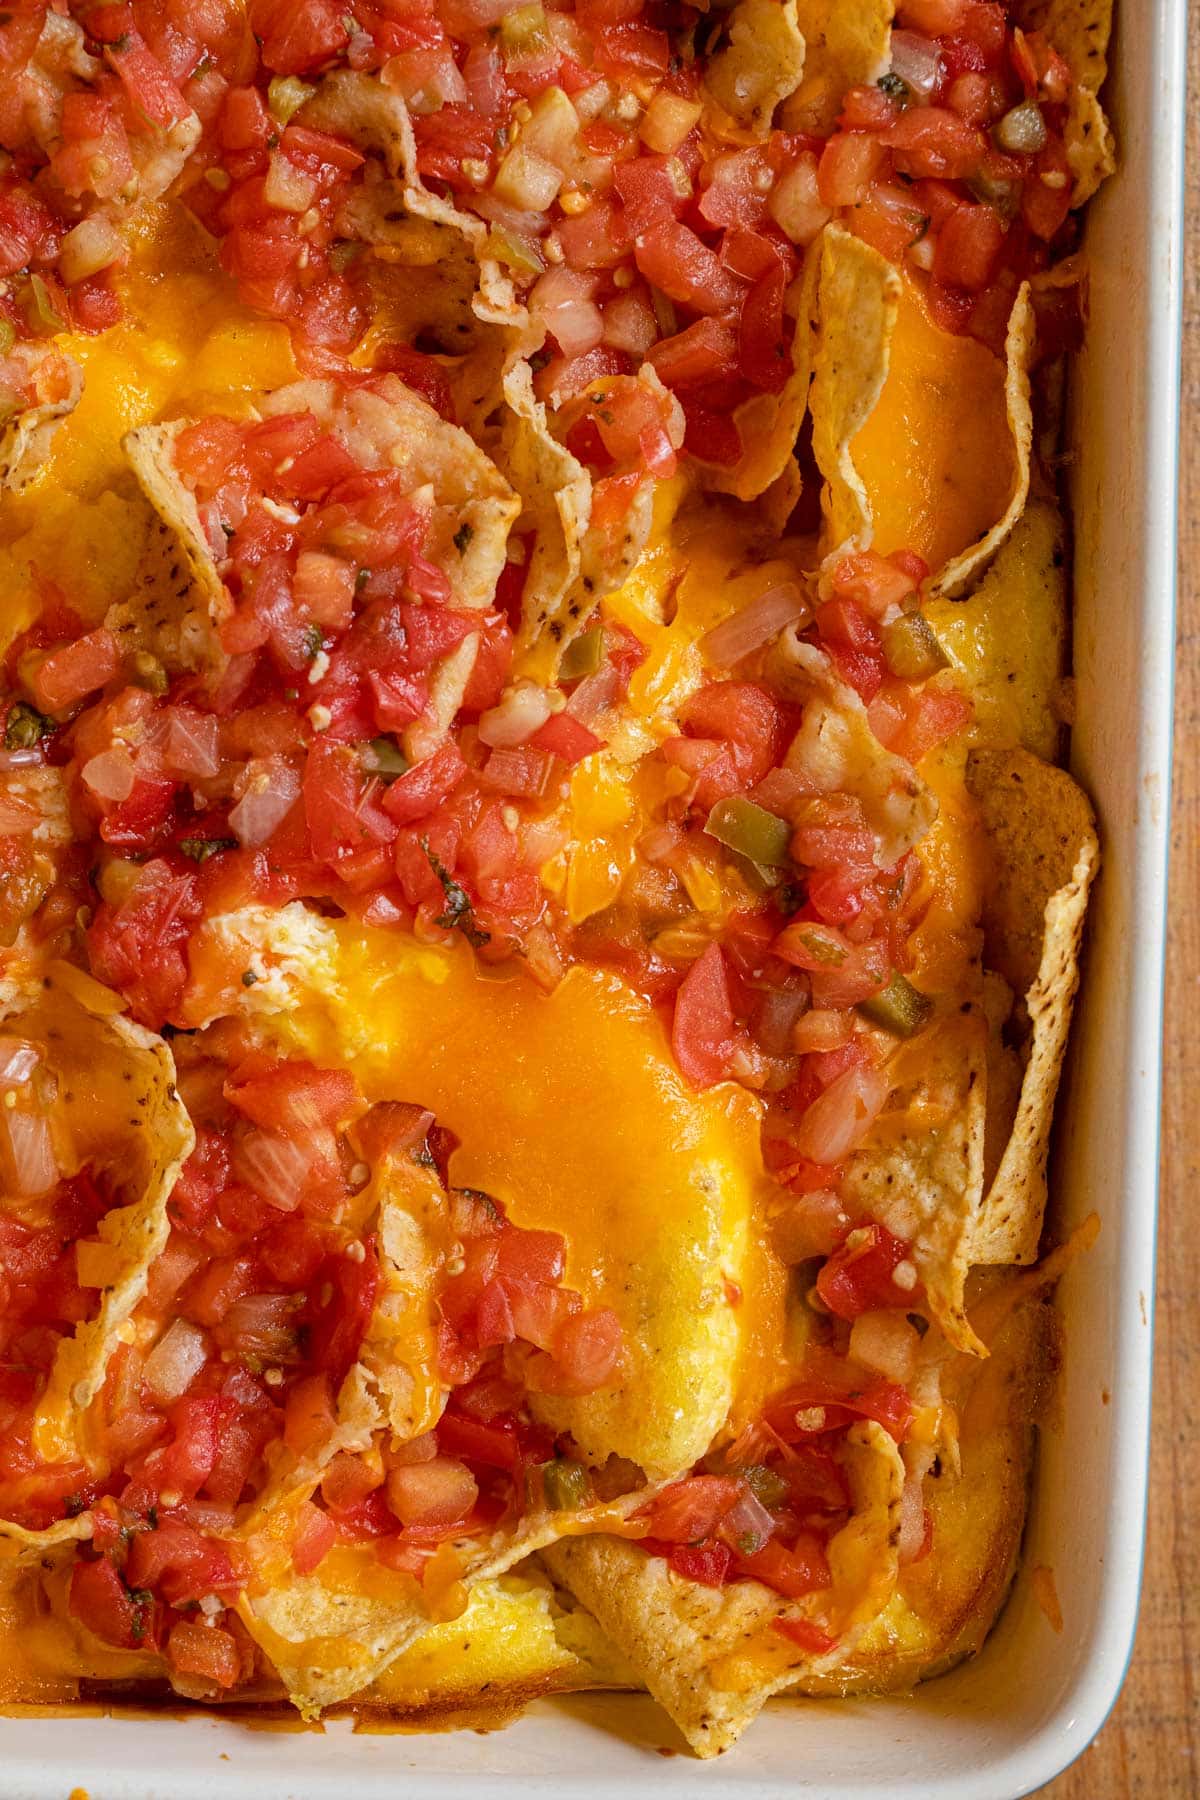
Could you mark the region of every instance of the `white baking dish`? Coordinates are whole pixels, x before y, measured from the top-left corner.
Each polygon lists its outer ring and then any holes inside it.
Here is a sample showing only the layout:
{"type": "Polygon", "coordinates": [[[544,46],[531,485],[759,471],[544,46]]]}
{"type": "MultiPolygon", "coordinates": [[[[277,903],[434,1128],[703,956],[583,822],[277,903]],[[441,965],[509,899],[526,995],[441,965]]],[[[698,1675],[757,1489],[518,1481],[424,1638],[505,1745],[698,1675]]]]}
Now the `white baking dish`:
{"type": "Polygon", "coordinates": [[[998,1627],[978,1660],[906,1698],[772,1705],[738,1748],[713,1766],[655,1753],[678,1740],[648,1701],[601,1695],[542,1703],[504,1733],[354,1736],[343,1722],[317,1733],[254,1730],[214,1717],[0,1719],[0,1794],[7,1800],[57,1800],[79,1785],[98,1800],[343,1798],[431,1800],[479,1781],[489,1800],[523,1800],[532,1792],[599,1800],[641,1792],[759,1800],[796,1793],[836,1800],[1017,1800],[1071,1762],[1099,1729],[1119,1690],[1133,1639],[1140,1582],[1148,1437],[1171,700],[1186,0],[1127,0],[1108,97],[1121,144],[1122,167],[1089,216],[1093,308],[1088,348],[1075,372],[1073,417],[1078,715],[1073,761],[1101,814],[1105,864],[1090,927],[1086,975],[1060,1129],[1056,1218],[1070,1226],[1095,1207],[1104,1222],[1099,1244],[1061,1284],[1067,1344],[1060,1428],[1044,1437],[1022,1573],[998,1627]],[[1053,1568],[1066,1627],[1056,1637],[1035,1601],[1028,1572],[1039,1563],[1053,1568]]]}

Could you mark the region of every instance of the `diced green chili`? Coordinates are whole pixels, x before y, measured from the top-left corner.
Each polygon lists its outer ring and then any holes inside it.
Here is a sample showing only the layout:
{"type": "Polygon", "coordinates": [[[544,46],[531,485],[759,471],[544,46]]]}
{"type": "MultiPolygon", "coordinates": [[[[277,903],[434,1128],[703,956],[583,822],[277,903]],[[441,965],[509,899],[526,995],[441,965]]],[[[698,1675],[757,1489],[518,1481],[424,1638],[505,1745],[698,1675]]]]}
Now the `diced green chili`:
{"type": "Polygon", "coordinates": [[[527,239],[520,234],[493,227],[489,232],[483,252],[506,266],[520,272],[541,273],[545,267],[545,262],[531,239],[527,239]]]}
{"type": "Polygon", "coordinates": [[[870,1021],[902,1038],[914,1037],[926,1025],[934,1009],[933,1000],[915,988],[902,973],[894,970],[887,985],[879,994],[859,1003],[858,1011],[870,1021]]]}
{"type": "Polygon", "coordinates": [[[767,1507],[780,1506],[788,1497],[790,1491],[786,1482],[779,1474],[765,1465],[751,1465],[739,1471],[757,1498],[767,1507]]]}
{"type": "Polygon", "coordinates": [[[499,41],[506,55],[532,54],[548,49],[550,42],[548,35],[545,11],[541,4],[525,4],[512,9],[499,22],[499,41]]]}
{"type": "Polygon", "coordinates": [[[542,1485],[546,1506],[552,1510],[579,1510],[591,1500],[591,1485],[587,1471],[580,1462],[561,1459],[541,1465],[542,1485]]]}
{"type": "Polygon", "coordinates": [[[4,733],[4,747],[10,750],[34,747],[54,729],[54,722],[23,701],[15,701],[9,710],[4,733]]]}
{"type": "Polygon", "coordinates": [[[386,737],[378,737],[363,745],[359,753],[363,770],[389,784],[407,771],[410,765],[408,760],[393,739],[386,737]]]}
{"type": "Polygon", "coordinates": [[[992,137],[998,148],[1009,153],[1034,154],[1045,146],[1047,133],[1043,116],[1036,102],[1032,100],[1025,100],[1006,113],[993,128],[992,137]]]}
{"type": "Polygon", "coordinates": [[[275,76],[268,84],[268,104],[272,115],[281,125],[286,126],[296,112],[316,95],[317,88],[293,76],[275,76]]]}
{"type": "Polygon", "coordinates": [[[883,629],[883,645],[885,657],[892,673],[902,678],[912,680],[922,679],[949,665],[949,659],[932,629],[922,614],[917,611],[903,614],[883,629]]]}
{"type": "Polygon", "coordinates": [[[599,669],[603,660],[604,644],[602,627],[595,625],[571,641],[563,653],[559,671],[561,679],[569,681],[579,679],[594,673],[599,669]]]}
{"type": "Polygon", "coordinates": [[[238,847],[236,839],[219,837],[205,838],[190,837],[180,840],[178,845],[180,852],[197,864],[204,864],[210,857],[238,847]]]}
{"type": "Polygon", "coordinates": [[[37,336],[48,336],[64,331],[67,327],[66,322],[57,309],[49,289],[41,276],[35,273],[30,275],[19,296],[19,302],[30,328],[37,336]]]}
{"type": "Polygon", "coordinates": [[[710,812],[705,829],[709,835],[752,863],[769,869],[787,865],[792,829],[788,822],[739,794],[717,802],[710,812]]]}

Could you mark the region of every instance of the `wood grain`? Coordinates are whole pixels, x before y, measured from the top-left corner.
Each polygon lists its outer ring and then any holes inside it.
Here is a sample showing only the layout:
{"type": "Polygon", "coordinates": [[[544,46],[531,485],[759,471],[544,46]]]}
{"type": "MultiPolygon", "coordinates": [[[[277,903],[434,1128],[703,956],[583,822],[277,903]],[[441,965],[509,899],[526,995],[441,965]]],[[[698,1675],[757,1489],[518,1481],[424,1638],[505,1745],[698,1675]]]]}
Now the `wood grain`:
{"type": "MultiPolygon", "coordinates": [[[[1154,1413],[1147,1562],[1140,1622],[1131,1670],[1115,1711],[1095,1742],[1072,1768],[1040,1792],[1057,1800],[1180,1800],[1200,1794],[1200,1242],[1196,1206],[1200,1183],[1200,835],[1200,268],[1200,125],[1194,98],[1189,113],[1179,570],[1171,893],[1168,941],[1161,1209],[1157,1298],[1154,1413]]],[[[1200,8],[1192,6],[1188,78],[1192,96],[1200,95],[1200,8]]]]}

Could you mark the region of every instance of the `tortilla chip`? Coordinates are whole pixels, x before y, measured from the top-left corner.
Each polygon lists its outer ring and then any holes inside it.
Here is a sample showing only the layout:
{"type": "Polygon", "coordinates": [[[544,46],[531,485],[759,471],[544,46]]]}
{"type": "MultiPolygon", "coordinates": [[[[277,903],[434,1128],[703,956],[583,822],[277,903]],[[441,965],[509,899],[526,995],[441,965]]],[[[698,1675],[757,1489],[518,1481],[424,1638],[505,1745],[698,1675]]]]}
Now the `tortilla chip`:
{"type": "Polygon", "coordinates": [[[929,594],[955,596],[963,592],[974,575],[985,567],[1007,539],[1024,511],[1029,491],[1033,437],[1029,370],[1035,346],[1036,324],[1028,282],[1020,288],[1009,322],[1006,337],[1005,401],[1007,424],[1015,460],[1015,477],[1007,507],[998,520],[977,542],[947,563],[933,578],[928,587],[929,594]]]}
{"type": "MultiPolygon", "coordinates": [[[[107,1470],[99,1444],[101,1426],[92,1410],[103,1386],[108,1361],[145,1289],[149,1265],[164,1247],[168,1233],[166,1202],[179,1171],[195,1142],[192,1128],[174,1087],[174,1063],[165,1042],[114,1011],[114,996],[79,970],[52,963],[36,988],[6,989],[0,1001],[0,1015],[10,1029],[39,1047],[43,1063],[58,1080],[58,1096],[51,1122],[58,1167],[69,1175],[87,1167],[111,1178],[117,1200],[100,1221],[95,1235],[111,1254],[112,1279],[101,1291],[97,1314],[60,1340],[33,1425],[32,1444],[46,1462],[85,1461],[97,1477],[107,1470]]],[[[36,1201],[20,1202],[19,1215],[28,1221],[36,1212],[36,1201]]],[[[52,1528],[53,1542],[88,1533],[52,1528]]]]}
{"type": "Polygon", "coordinates": [[[292,1701],[306,1717],[346,1700],[380,1678],[400,1655],[432,1626],[459,1619],[469,1603],[471,1588],[505,1573],[529,1555],[566,1535],[614,1528],[646,1497],[644,1490],[576,1512],[531,1512],[513,1529],[443,1545],[428,1565],[424,1589],[412,1576],[386,1568],[379,1560],[373,1543],[334,1546],[313,1574],[298,1576],[290,1566],[291,1521],[287,1507],[278,1507],[244,1543],[255,1569],[248,1589],[238,1598],[239,1615],[278,1673],[292,1701]]]}
{"type": "Polygon", "coordinates": [[[969,743],[990,748],[1020,746],[1047,761],[1054,761],[1063,731],[1055,709],[1066,665],[1068,602],[1064,531],[1060,513],[1052,500],[1032,500],[975,591],[959,602],[933,597],[924,606],[925,615],[952,664],[958,685],[971,696],[975,712],[967,733],[969,743]]]}
{"type": "Polygon", "coordinates": [[[0,360],[0,392],[9,389],[25,397],[25,403],[0,429],[0,493],[20,490],[34,478],[48,456],[55,432],[78,404],[83,392],[83,373],[74,359],[42,346],[20,345],[0,360]]]}
{"type": "Polygon", "coordinates": [[[588,472],[550,432],[544,405],[534,396],[528,342],[509,357],[502,378],[502,391],[508,410],[497,455],[506,475],[524,503],[515,535],[533,534],[516,643],[517,656],[527,659],[542,647],[541,661],[553,665],[586,616],[583,597],[579,593],[583,542],[590,518],[592,486],[588,472]]]}
{"type": "Polygon", "coordinates": [[[794,290],[798,297],[788,379],[779,394],[760,393],[743,402],[734,413],[744,452],[732,470],[703,464],[703,486],[714,491],[728,493],[746,502],[757,499],[786,474],[792,478],[780,528],[800,495],[800,474],[792,457],[807,408],[813,364],[814,331],[813,320],[821,258],[815,243],[806,254],[804,271],[794,290]]]}
{"type": "Polygon", "coordinates": [[[923,1492],[933,1531],[934,1554],[901,1568],[895,1594],[863,1632],[848,1659],[830,1671],[809,1673],[791,1690],[804,1695],[899,1691],[945,1671],[981,1647],[1008,1592],[1019,1554],[1034,1447],[1036,1414],[1047,1382],[1053,1335],[1045,1307],[1023,1304],[989,1340],[989,1359],[954,1357],[943,1376],[942,1390],[960,1412],[960,1467],[957,1472],[944,1457],[926,1475],[923,1492]]]}
{"type": "Polygon", "coordinates": [[[965,1316],[964,1290],[982,1193],[986,1097],[986,1022],[977,1007],[949,999],[926,1028],[896,1050],[888,1067],[894,1090],[863,1144],[852,1154],[842,1188],[865,1213],[911,1244],[911,1257],[923,1282],[929,1313],[955,1348],[981,1356],[987,1353],[965,1316]]]}
{"type": "Polygon", "coordinates": [[[460,1619],[431,1627],[392,1664],[383,1676],[355,1699],[355,1706],[383,1708],[426,1726],[431,1717],[484,1711],[489,1719],[541,1693],[638,1686],[637,1673],[606,1640],[592,1616],[554,1586],[533,1558],[511,1572],[475,1586],[460,1619]]]}
{"type": "Polygon", "coordinates": [[[877,251],[839,227],[829,225],[821,235],[816,308],[817,324],[810,398],[814,457],[826,483],[822,496],[826,549],[862,549],[870,543],[872,517],[869,497],[851,454],[852,442],[873,411],[887,379],[891,341],[902,289],[900,274],[877,251]]]}
{"type": "Polygon", "coordinates": [[[891,64],[890,38],[896,0],[799,0],[798,21],[807,48],[802,80],[791,98],[785,101],[782,118],[785,129],[825,137],[834,130],[845,93],[850,87],[875,83],[891,64]]]}
{"type": "Polygon", "coordinates": [[[219,629],[232,612],[232,601],[217,572],[193,495],[174,473],[174,446],[188,421],[142,427],[128,434],[123,446],[154,515],[131,598],[110,608],[105,621],[126,653],[142,651],[156,655],[169,669],[199,670],[221,665],[225,657],[219,642],[219,629]]]}
{"type": "Polygon", "coordinates": [[[853,1514],[829,1545],[832,1588],[792,1602],[753,1581],[737,1581],[717,1589],[682,1579],[662,1558],[649,1556],[635,1544],[608,1537],[565,1540],[542,1553],[553,1575],[592,1613],[699,1756],[710,1757],[732,1746],[771,1695],[795,1685],[814,1671],[834,1668],[850,1656],[861,1632],[893,1596],[899,1568],[895,1547],[905,1468],[894,1440],[872,1420],[850,1427],[840,1452],[851,1490],[853,1514]],[[809,1653],[774,1628],[779,1621],[806,1621],[840,1640],[831,1652],[809,1653]]]}
{"type": "MultiPolygon", "coordinates": [[[[856,480],[857,510],[851,509],[843,529],[857,528],[860,540],[885,555],[903,549],[917,552],[934,572],[926,592],[956,594],[1000,547],[1023,510],[1029,487],[1032,437],[1028,371],[1034,324],[1029,289],[1021,288],[1009,322],[1004,363],[974,338],[944,332],[933,322],[915,282],[906,278],[899,284],[898,303],[887,322],[886,380],[874,382],[868,407],[857,410],[858,425],[841,451],[856,480]]],[[[823,473],[837,472],[828,449],[820,456],[823,473]]],[[[814,389],[814,425],[819,421],[818,399],[814,389]]],[[[830,549],[841,540],[831,532],[830,549]]]]}
{"type": "Polygon", "coordinates": [[[769,135],[776,107],[794,91],[805,69],[805,42],[798,29],[796,0],[738,0],[727,21],[728,44],[711,59],[703,77],[707,91],[743,131],[760,140],[769,135]]]}
{"type": "Polygon", "coordinates": [[[1083,207],[1116,167],[1113,133],[1098,98],[1108,72],[1107,54],[1112,32],[1113,0],[1024,0],[1014,9],[1015,22],[1027,30],[1040,29],[1070,67],[1074,79],[1065,132],[1067,158],[1073,177],[1072,206],[1083,207]]]}
{"type": "Polygon", "coordinates": [[[1079,951],[1090,886],[1098,867],[1099,849],[1091,803],[1069,775],[1022,750],[977,751],[969,755],[967,780],[995,852],[992,878],[984,897],[985,960],[1023,1000],[1021,1024],[1027,1019],[1021,1092],[1013,1132],[972,1234],[971,1258],[973,1262],[1028,1263],[1036,1257],[1046,1202],[1046,1163],[1053,1111],[1079,975],[1079,951]]]}

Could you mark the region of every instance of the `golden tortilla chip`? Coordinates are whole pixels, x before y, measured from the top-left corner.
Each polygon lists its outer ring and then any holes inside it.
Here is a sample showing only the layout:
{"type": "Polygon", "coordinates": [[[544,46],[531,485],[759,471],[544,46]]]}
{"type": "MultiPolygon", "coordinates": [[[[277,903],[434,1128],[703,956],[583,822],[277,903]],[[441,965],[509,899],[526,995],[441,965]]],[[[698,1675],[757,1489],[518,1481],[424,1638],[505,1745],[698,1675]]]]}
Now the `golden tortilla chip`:
{"type": "Polygon", "coordinates": [[[983,747],[1000,748],[1018,745],[1049,762],[1055,760],[1062,730],[1056,707],[1066,665],[1068,602],[1064,532],[1060,513],[1052,500],[1032,500],[976,589],[965,600],[929,599],[922,610],[951,661],[958,684],[973,698],[974,715],[967,732],[969,742],[983,747]]]}
{"type": "Polygon", "coordinates": [[[13,394],[15,409],[0,428],[0,491],[19,491],[34,478],[47,458],[55,432],[78,404],[83,392],[83,372],[73,359],[45,347],[20,344],[0,360],[0,399],[13,394]]]}
{"type": "Polygon", "coordinates": [[[516,529],[517,537],[532,532],[516,651],[522,659],[533,657],[547,675],[552,674],[558,655],[581,625],[593,598],[579,594],[583,542],[590,518],[592,486],[588,472],[550,432],[544,405],[534,396],[531,370],[524,347],[508,356],[501,387],[508,411],[498,449],[500,463],[524,505],[516,529]]]}
{"type": "Polygon", "coordinates": [[[354,1702],[360,1707],[384,1709],[426,1726],[432,1717],[481,1713],[487,1723],[542,1693],[638,1686],[637,1674],[605,1638],[593,1617],[554,1586],[534,1558],[508,1573],[473,1586],[465,1611],[458,1620],[430,1627],[354,1702]]]}
{"type": "Polygon", "coordinates": [[[154,654],[170,669],[197,670],[218,666],[224,659],[219,640],[220,627],[232,613],[232,601],[219,576],[192,494],[174,473],[174,447],[188,421],[142,427],[128,434],[123,447],[154,514],[132,597],[110,609],[105,622],[127,652],[142,651],[154,654]]]}
{"type": "Polygon", "coordinates": [[[950,998],[925,1029],[897,1049],[888,1066],[894,1090],[863,1144],[852,1154],[842,1188],[869,1216],[912,1244],[912,1258],[923,1284],[930,1314],[955,1348],[981,1356],[987,1351],[971,1328],[964,1308],[964,1286],[973,1248],[983,1184],[986,1095],[986,1022],[976,1006],[950,998]]]}
{"type": "MultiPolygon", "coordinates": [[[[934,324],[913,281],[904,279],[886,323],[886,350],[874,338],[858,381],[870,384],[866,406],[856,407],[846,440],[814,441],[820,465],[832,485],[830,549],[842,542],[837,527],[886,555],[904,548],[922,556],[933,573],[926,589],[933,594],[958,595],[1003,544],[1023,510],[1029,489],[1032,437],[1028,367],[1033,348],[1034,319],[1028,286],[1020,290],[1009,322],[1004,363],[972,337],[946,333],[934,324]],[[850,490],[854,504],[837,503],[850,490]]],[[[817,391],[813,390],[814,427],[820,420],[817,391]]]]}
{"type": "MultiPolygon", "coordinates": [[[[0,1008],[7,1029],[36,1048],[41,1063],[58,1083],[50,1122],[57,1166],[67,1176],[88,1168],[111,1181],[117,1201],[97,1225],[97,1240],[79,1271],[86,1286],[89,1271],[102,1279],[97,1313],[60,1341],[34,1421],[31,1443],[46,1462],[84,1461],[97,1476],[107,1469],[100,1445],[102,1427],[93,1409],[103,1387],[108,1361],[146,1287],[148,1267],[164,1246],[168,1233],[166,1202],[179,1171],[194,1144],[194,1133],[174,1086],[174,1062],[164,1041],[118,1015],[116,998],[80,970],[52,962],[37,988],[5,990],[0,1008]]],[[[38,1201],[9,1199],[9,1207],[27,1223],[36,1219],[38,1201]]],[[[52,1541],[88,1533],[51,1527],[52,1541]]]]}
{"type": "Polygon", "coordinates": [[[649,1556],[635,1544],[608,1537],[564,1540],[541,1553],[552,1573],[593,1615],[700,1757],[711,1757],[732,1746],[771,1695],[795,1685],[814,1671],[832,1669],[850,1658],[861,1632],[892,1598],[899,1569],[895,1547],[905,1468],[895,1441],[873,1420],[851,1426],[839,1451],[851,1491],[853,1515],[828,1546],[832,1588],[792,1602],[753,1581],[736,1581],[718,1589],[678,1577],[663,1558],[649,1556]],[[807,1651],[774,1628],[786,1621],[804,1621],[840,1640],[830,1652],[807,1651]]]}
{"type": "Polygon", "coordinates": [[[802,79],[794,94],[784,102],[782,121],[786,129],[826,137],[834,130],[845,92],[853,86],[874,84],[889,68],[891,29],[896,0],[799,0],[798,21],[807,48],[802,79]]]}
{"type": "Polygon", "coordinates": [[[829,225],[821,235],[816,308],[817,326],[810,397],[814,457],[826,483],[822,498],[827,550],[865,548],[871,540],[872,506],[851,452],[854,440],[874,410],[888,376],[890,347],[902,290],[900,274],[877,251],[839,227],[829,225]]]}
{"type": "Polygon", "coordinates": [[[1108,72],[1107,54],[1112,32],[1113,0],[1024,0],[1014,10],[1015,22],[1027,30],[1040,29],[1070,67],[1074,78],[1065,135],[1068,162],[1073,175],[1072,206],[1083,207],[1116,167],[1114,136],[1098,97],[1108,72]]]}
{"type": "Polygon", "coordinates": [[[764,140],[770,131],[776,107],[795,91],[805,67],[805,42],[798,29],[796,0],[738,0],[727,21],[728,44],[711,59],[703,77],[707,91],[744,132],[764,140]]]}
{"type": "Polygon", "coordinates": [[[1029,371],[1035,345],[1036,323],[1029,286],[1026,282],[1020,289],[1007,327],[1006,342],[1005,406],[1008,431],[1015,461],[1015,477],[1007,506],[1001,516],[979,540],[935,572],[928,592],[955,596],[963,592],[974,575],[986,566],[1007,539],[1024,511],[1029,491],[1033,438],[1033,426],[1029,371]]]}
{"type": "Polygon", "coordinates": [[[614,1529],[645,1497],[647,1489],[576,1511],[530,1513],[513,1529],[443,1545],[428,1564],[424,1588],[412,1576],[389,1569],[380,1562],[373,1544],[334,1546],[313,1574],[297,1576],[290,1563],[291,1520],[287,1506],[277,1506],[245,1543],[255,1569],[248,1588],[239,1598],[238,1611],[248,1631],[268,1656],[294,1703],[307,1716],[347,1699],[380,1678],[400,1654],[434,1625],[459,1620],[469,1603],[471,1588],[505,1573],[532,1553],[566,1536],[614,1529]]]}
{"type": "Polygon", "coordinates": [[[1023,1001],[1021,1024],[1027,1023],[1021,1091],[1013,1130],[972,1235],[972,1262],[1027,1263],[1036,1257],[1046,1201],[1046,1161],[1055,1100],[1079,975],[1079,951],[1090,886],[1098,867],[1099,849],[1091,803],[1069,775],[1022,750],[977,751],[969,755],[967,780],[996,855],[984,902],[985,961],[1023,1001]]]}

